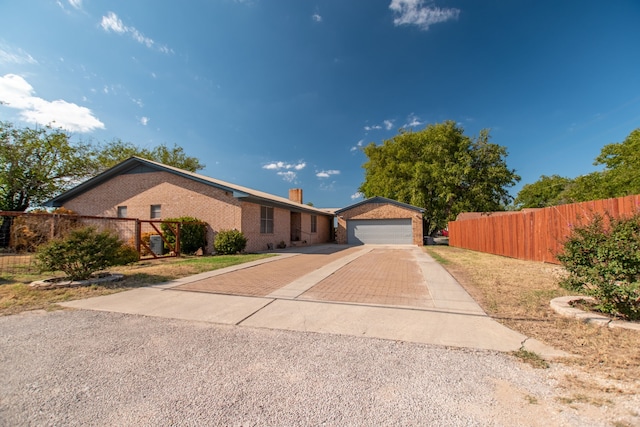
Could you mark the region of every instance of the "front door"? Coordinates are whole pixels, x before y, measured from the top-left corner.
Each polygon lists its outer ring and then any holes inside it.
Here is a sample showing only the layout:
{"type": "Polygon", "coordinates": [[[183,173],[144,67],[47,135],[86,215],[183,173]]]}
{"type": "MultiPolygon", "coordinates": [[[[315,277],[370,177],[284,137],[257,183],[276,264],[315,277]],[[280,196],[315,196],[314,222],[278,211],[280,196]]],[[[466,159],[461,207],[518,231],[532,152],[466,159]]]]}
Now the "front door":
{"type": "Polygon", "coordinates": [[[290,226],[291,234],[291,242],[297,242],[301,240],[301,227],[302,217],[301,213],[291,212],[290,226]]]}

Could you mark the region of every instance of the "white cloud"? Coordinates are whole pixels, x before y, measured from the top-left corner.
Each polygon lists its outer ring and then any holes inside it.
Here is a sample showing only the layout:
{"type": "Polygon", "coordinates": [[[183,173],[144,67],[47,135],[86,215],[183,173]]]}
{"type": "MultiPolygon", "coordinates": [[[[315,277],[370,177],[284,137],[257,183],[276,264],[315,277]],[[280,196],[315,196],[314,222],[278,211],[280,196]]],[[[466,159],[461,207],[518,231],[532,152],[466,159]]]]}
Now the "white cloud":
{"type": "Polygon", "coordinates": [[[356,192],[350,196],[352,200],[363,198],[364,198],[364,194],[361,192],[356,192]]]}
{"type": "Polygon", "coordinates": [[[316,13],[312,15],[312,17],[313,21],[318,22],[322,22],[322,16],[317,13],[316,13]]]}
{"type": "Polygon", "coordinates": [[[324,171],[324,170],[316,173],[316,177],[321,178],[328,178],[333,175],[337,175],[341,173],[340,172],[339,170],[328,170],[324,171]]]}
{"type": "Polygon", "coordinates": [[[368,132],[370,131],[377,130],[385,129],[386,130],[391,130],[393,126],[394,122],[394,121],[390,119],[387,119],[383,121],[382,125],[379,124],[371,125],[364,126],[364,130],[368,132]]]}
{"type": "Polygon", "coordinates": [[[294,182],[297,177],[296,171],[300,171],[306,167],[306,162],[302,161],[295,163],[288,163],[281,161],[277,161],[263,165],[263,169],[272,170],[277,171],[277,175],[281,176],[285,181],[290,182],[294,182]]]}
{"type": "Polygon", "coordinates": [[[134,39],[140,43],[145,45],[149,48],[153,47],[154,43],[155,42],[151,39],[146,37],[141,33],[138,30],[132,29],[131,34],[134,39]]]}
{"type": "Polygon", "coordinates": [[[296,179],[297,175],[295,172],[291,171],[281,171],[276,173],[280,176],[286,181],[289,182],[294,182],[296,179]]]}
{"type": "Polygon", "coordinates": [[[417,116],[413,113],[412,113],[408,116],[407,121],[407,123],[403,126],[404,128],[411,127],[415,127],[424,124],[424,121],[423,121],[417,116]]]}
{"type": "Polygon", "coordinates": [[[148,123],[150,119],[148,117],[144,117],[144,116],[140,119],[140,123],[144,126],[146,126],[148,123]]]}
{"type": "Polygon", "coordinates": [[[356,146],[351,147],[350,151],[352,152],[356,151],[362,147],[364,143],[364,141],[362,138],[361,141],[360,139],[356,145],[356,146]]]}
{"type": "Polygon", "coordinates": [[[283,161],[278,161],[267,164],[263,166],[264,169],[273,170],[283,170],[281,169],[288,170],[293,169],[298,171],[303,169],[306,167],[306,163],[303,160],[295,164],[282,162],[283,161]]]}
{"type": "Polygon", "coordinates": [[[23,50],[19,48],[15,49],[5,45],[0,45],[0,64],[37,64],[37,61],[29,54],[23,50]]]}
{"type": "Polygon", "coordinates": [[[263,168],[269,170],[275,170],[279,169],[277,163],[269,163],[271,164],[264,165],[263,168]]]}
{"type": "Polygon", "coordinates": [[[62,100],[49,101],[35,96],[33,87],[22,77],[14,74],[7,74],[0,78],[0,101],[7,107],[19,110],[20,118],[28,123],[50,124],[70,131],[83,132],[90,132],[96,129],[104,129],[104,124],[94,116],[90,109],[62,100]]]}
{"type": "Polygon", "coordinates": [[[122,22],[114,12],[108,12],[107,16],[103,16],[100,24],[105,31],[112,31],[121,34],[127,32],[127,29],[122,22]]]}
{"type": "Polygon", "coordinates": [[[68,0],[69,4],[74,8],[80,10],[82,9],[82,0],[68,0]]]}
{"type": "Polygon", "coordinates": [[[425,5],[425,0],[392,0],[389,7],[395,14],[394,23],[396,26],[405,25],[415,25],[424,31],[428,30],[431,25],[458,19],[460,13],[460,9],[452,8],[441,8],[430,5],[425,5]]]}
{"type": "MultiPolygon", "coordinates": [[[[74,9],[82,11],[82,6],[83,0],[67,0],[66,4],[67,3],[74,9]]],[[[68,14],[70,13],[67,9],[63,0],[56,0],[56,4],[66,13],[68,14]]]]}
{"type": "Polygon", "coordinates": [[[154,48],[163,53],[172,53],[173,51],[168,47],[161,45],[156,45],[154,40],[145,36],[138,30],[134,27],[126,26],[120,18],[113,12],[108,12],[107,15],[103,16],[100,25],[106,32],[114,32],[118,34],[128,34],[137,42],[144,45],[148,48],[154,48]]]}

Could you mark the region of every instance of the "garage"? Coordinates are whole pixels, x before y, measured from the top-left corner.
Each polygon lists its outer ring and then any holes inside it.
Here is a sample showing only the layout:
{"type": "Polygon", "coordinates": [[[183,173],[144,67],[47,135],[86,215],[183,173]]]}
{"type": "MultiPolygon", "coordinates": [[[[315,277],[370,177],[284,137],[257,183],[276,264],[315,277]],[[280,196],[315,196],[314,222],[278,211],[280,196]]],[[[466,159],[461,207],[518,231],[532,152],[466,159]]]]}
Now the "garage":
{"type": "Polygon", "coordinates": [[[412,222],[410,218],[405,219],[380,219],[358,220],[347,220],[347,244],[413,244],[412,222]]]}
{"type": "Polygon", "coordinates": [[[336,239],[339,244],[383,244],[422,245],[423,235],[422,217],[424,209],[382,197],[374,197],[359,202],[353,205],[335,211],[337,219],[336,239]]]}

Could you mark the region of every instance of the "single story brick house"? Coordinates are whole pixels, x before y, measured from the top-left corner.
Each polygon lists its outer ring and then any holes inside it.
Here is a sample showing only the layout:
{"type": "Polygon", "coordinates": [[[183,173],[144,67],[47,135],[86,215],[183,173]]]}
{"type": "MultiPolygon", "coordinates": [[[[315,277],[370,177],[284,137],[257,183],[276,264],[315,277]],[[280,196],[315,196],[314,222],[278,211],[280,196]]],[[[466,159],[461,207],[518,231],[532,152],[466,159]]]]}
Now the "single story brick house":
{"type": "Polygon", "coordinates": [[[337,218],[337,224],[336,239],[338,243],[347,244],[404,244],[423,245],[423,215],[424,209],[382,197],[373,197],[335,211],[337,218]]]}
{"type": "Polygon", "coordinates": [[[334,241],[333,230],[334,213],[302,204],[302,189],[290,190],[288,199],[276,196],[137,157],[132,157],[47,202],[50,207],[65,207],[81,215],[136,218],[141,220],[171,218],[186,216],[194,217],[208,224],[207,247],[205,252],[212,253],[215,234],[221,230],[236,229],[242,232],[248,240],[246,250],[250,252],[261,251],[277,247],[282,241],[288,246],[294,245],[328,243],[334,241]]]}

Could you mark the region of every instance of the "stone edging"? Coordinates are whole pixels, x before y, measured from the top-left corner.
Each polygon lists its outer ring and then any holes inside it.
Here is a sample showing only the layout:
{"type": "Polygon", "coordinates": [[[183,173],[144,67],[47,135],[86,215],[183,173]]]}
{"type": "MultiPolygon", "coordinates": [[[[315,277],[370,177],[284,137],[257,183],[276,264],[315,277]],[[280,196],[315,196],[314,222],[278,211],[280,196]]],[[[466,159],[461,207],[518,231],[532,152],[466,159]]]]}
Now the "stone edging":
{"type": "Polygon", "coordinates": [[[87,286],[93,284],[108,283],[123,280],[124,276],[123,274],[113,273],[102,273],[96,277],[85,280],[73,281],[69,280],[49,279],[31,282],[28,287],[44,290],[51,289],[87,286]]]}
{"type": "Polygon", "coordinates": [[[615,320],[609,317],[595,313],[587,312],[569,305],[573,301],[582,300],[591,301],[595,301],[595,299],[591,297],[581,296],[567,296],[563,297],[559,297],[551,300],[550,305],[553,310],[562,315],[568,317],[574,317],[586,323],[591,323],[605,327],[630,329],[640,331],[640,323],[615,320]]]}

